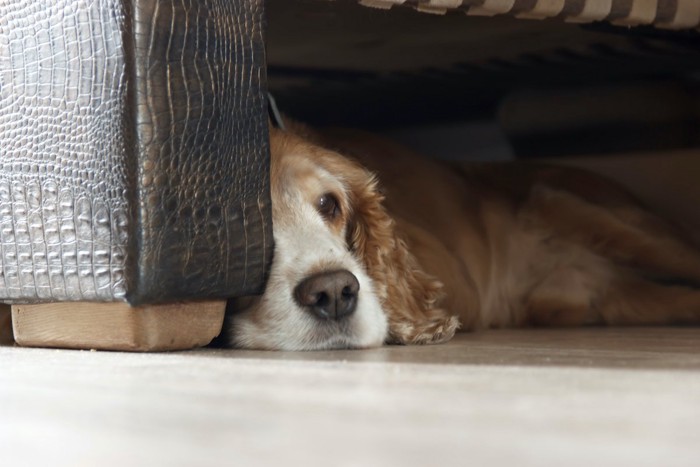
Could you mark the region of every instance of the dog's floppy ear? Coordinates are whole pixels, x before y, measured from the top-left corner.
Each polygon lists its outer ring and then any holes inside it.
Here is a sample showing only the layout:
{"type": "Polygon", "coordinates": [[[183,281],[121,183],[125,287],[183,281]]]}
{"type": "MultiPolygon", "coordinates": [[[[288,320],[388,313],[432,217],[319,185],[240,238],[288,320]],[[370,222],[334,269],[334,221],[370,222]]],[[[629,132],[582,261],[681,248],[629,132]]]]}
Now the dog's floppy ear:
{"type": "Polygon", "coordinates": [[[459,325],[457,317],[448,315],[446,311],[437,307],[442,293],[442,283],[425,273],[408,249],[404,240],[397,235],[396,223],[388,214],[383,205],[383,196],[378,189],[378,183],[375,177],[362,168],[356,167],[346,181],[350,183],[352,211],[347,233],[349,246],[365,266],[388,319],[389,327],[388,343],[423,344],[444,342],[452,338],[459,325]]]}

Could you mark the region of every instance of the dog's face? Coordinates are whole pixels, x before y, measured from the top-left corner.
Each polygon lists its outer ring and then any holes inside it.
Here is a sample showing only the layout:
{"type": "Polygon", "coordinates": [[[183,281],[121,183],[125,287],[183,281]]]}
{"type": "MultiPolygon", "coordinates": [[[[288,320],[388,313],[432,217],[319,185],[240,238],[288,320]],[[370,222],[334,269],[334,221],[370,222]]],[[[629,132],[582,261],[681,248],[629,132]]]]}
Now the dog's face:
{"type": "Polygon", "coordinates": [[[362,348],[382,345],[386,341],[419,343],[439,341],[451,337],[457,322],[450,329],[444,329],[444,316],[432,308],[441,285],[421,273],[402,242],[395,237],[393,222],[384,211],[374,177],[359,165],[336,153],[311,144],[291,134],[271,130],[271,191],[275,252],[265,293],[259,297],[247,297],[234,303],[235,310],[228,317],[227,332],[231,345],[246,348],[299,350],[345,348],[362,348]]]}

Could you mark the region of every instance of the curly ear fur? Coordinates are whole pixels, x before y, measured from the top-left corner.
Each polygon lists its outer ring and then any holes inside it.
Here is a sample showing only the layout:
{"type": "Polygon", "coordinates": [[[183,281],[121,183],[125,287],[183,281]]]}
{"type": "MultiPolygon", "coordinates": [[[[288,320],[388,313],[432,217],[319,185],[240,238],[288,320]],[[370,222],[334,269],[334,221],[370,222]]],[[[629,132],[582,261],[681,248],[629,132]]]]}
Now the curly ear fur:
{"type": "Polygon", "coordinates": [[[459,319],[438,307],[442,294],[442,283],[425,273],[409,250],[405,241],[398,235],[396,223],[389,215],[383,205],[384,198],[379,189],[377,179],[360,164],[344,156],[320,148],[334,146],[334,144],[324,144],[324,137],[312,129],[292,120],[284,120],[288,130],[286,141],[291,133],[311,144],[306,149],[306,154],[342,180],[349,190],[351,211],[346,234],[349,247],[362,262],[372,280],[377,295],[388,320],[389,328],[387,342],[398,344],[428,344],[444,342],[452,338],[459,325],[459,319]]]}
{"type": "Polygon", "coordinates": [[[383,205],[384,196],[379,192],[377,179],[362,168],[363,176],[350,181],[353,198],[353,212],[348,231],[348,242],[351,248],[362,260],[373,282],[389,323],[388,343],[407,344],[428,344],[444,342],[452,338],[459,325],[458,317],[449,315],[445,310],[438,307],[442,294],[443,284],[423,271],[415,258],[410,252],[405,241],[398,235],[396,223],[388,214],[383,205]]]}

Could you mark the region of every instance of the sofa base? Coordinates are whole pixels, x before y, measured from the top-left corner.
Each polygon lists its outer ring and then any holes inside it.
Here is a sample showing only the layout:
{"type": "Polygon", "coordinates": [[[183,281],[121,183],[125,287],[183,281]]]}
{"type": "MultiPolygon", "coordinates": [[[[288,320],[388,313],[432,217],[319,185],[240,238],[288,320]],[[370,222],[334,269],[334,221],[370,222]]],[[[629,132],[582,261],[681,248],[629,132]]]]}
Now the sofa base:
{"type": "Polygon", "coordinates": [[[12,320],[15,342],[21,346],[130,351],[161,351],[189,349],[206,345],[221,332],[226,305],[226,301],[208,301],[131,307],[125,303],[63,302],[12,306],[12,320]]]}

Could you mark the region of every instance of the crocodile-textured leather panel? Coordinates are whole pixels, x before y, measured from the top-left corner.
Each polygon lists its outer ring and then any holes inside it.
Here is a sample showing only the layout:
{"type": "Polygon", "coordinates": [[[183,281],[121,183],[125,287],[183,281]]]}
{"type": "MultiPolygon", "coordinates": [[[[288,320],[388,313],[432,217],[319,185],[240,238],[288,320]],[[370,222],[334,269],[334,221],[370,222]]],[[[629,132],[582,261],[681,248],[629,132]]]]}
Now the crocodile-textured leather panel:
{"type": "Polygon", "coordinates": [[[138,151],[141,155],[139,171],[140,223],[138,288],[127,297],[132,304],[198,296],[221,297],[261,291],[272,248],[268,173],[269,169],[263,33],[263,0],[143,0],[135,5],[134,22],[138,151]]]}
{"type": "Polygon", "coordinates": [[[73,0],[0,0],[0,256],[1,262],[0,299],[45,300],[110,300],[124,297],[128,286],[125,271],[128,254],[127,246],[131,219],[126,196],[130,169],[127,157],[126,74],[122,43],[123,6],[119,0],[104,0],[86,3],[73,0]]]}
{"type": "Polygon", "coordinates": [[[0,2],[0,257],[2,262],[1,301],[128,300],[131,304],[246,294],[262,289],[272,249],[269,194],[267,132],[264,94],[263,1],[259,0],[16,0],[0,2]]]}

